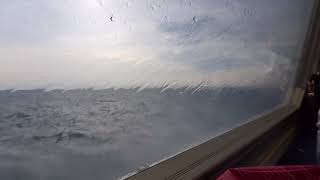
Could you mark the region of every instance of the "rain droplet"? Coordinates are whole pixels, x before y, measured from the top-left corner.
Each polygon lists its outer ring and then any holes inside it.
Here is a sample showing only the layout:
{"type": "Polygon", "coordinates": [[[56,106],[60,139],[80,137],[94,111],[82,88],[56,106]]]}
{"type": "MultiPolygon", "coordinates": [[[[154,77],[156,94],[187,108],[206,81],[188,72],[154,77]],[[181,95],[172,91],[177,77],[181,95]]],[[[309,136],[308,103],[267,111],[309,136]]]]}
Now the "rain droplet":
{"type": "Polygon", "coordinates": [[[166,16],[164,16],[164,21],[167,22],[168,22],[168,17],[166,16]]]}
{"type": "Polygon", "coordinates": [[[97,0],[98,4],[102,7],[104,6],[102,1],[101,0],[97,0]]]}
{"type": "Polygon", "coordinates": [[[129,8],[130,4],[130,2],[128,1],[125,3],[127,8],[129,8]]]}
{"type": "Polygon", "coordinates": [[[150,7],[153,12],[156,8],[155,5],[151,5],[150,7]]]}
{"type": "Polygon", "coordinates": [[[193,20],[196,24],[198,21],[198,20],[195,15],[193,18],[193,20]]]}

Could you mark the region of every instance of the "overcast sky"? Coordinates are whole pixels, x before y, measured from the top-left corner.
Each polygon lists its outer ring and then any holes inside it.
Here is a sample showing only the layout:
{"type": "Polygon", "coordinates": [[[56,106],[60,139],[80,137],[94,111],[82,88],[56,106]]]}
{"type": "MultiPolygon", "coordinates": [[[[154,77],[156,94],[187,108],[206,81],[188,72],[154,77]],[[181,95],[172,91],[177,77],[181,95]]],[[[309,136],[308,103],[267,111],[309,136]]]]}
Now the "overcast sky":
{"type": "Polygon", "coordinates": [[[266,84],[276,84],[286,82],[291,77],[300,54],[314,0],[169,0],[30,0],[26,1],[18,0],[0,0],[0,89],[65,88],[85,88],[134,87],[138,86],[157,87],[167,84],[178,86],[197,85],[202,82],[207,85],[214,86],[246,86],[266,84]]]}

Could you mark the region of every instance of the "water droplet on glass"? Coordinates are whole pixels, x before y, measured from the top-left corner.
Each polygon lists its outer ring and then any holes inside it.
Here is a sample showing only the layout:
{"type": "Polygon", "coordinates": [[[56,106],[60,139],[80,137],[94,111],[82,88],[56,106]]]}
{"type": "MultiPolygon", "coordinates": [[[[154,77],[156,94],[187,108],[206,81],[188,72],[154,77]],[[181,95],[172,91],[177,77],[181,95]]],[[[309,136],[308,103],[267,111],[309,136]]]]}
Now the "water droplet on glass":
{"type": "Polygon", "coordinates": [[[193,18],[194,23],[195,22],[196,23],[198,21],[195,15],[193,18]]]}
{"type": "Polygon", "coordinates": [[[103,1],[99,0],[97,0],[98,4],[102,7],[104,6],[103,3],[103,1]]]}
{"type": "Polygon", "coordinates": [[[155,6],[153,5],[151,5],[151,10],[154,11],[155,10],[155,6]]]}
{"type": "Polygon", "coordinates": [[[125,3],[127,8],[129,8],[130,4],[130,2],[128,1],[125,3]]]}
{"type": "Polygon", "coordinates": [[[163,22],[165,23],[169,23],[169,18],[166,16],[163,17],[163,22]]]}

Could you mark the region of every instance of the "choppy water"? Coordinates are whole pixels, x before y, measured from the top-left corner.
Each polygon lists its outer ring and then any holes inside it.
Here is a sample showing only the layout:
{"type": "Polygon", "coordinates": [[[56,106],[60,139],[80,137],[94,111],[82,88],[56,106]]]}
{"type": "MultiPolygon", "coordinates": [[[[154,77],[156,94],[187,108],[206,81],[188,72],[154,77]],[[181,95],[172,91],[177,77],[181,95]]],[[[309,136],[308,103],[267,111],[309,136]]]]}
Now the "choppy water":
{"type": "Polygon", "coordinates": [[[53,179],[75,179],[79,180],[86,179],[114,179],[183,150],[206,139],[242,123],[251,117],[272,109],[283,101],[283,94],[277,89],[265,89],[225,88],[221,90],[204,89],[196,93],[182,88],[177,90],[169,89],[163,92],[159,89],[146,89],[140,92],[135,89],[79,90],[60,90],[46,91],[42,90],[14,91],[0,91],[0,179],[46,180],[53,179]]]}

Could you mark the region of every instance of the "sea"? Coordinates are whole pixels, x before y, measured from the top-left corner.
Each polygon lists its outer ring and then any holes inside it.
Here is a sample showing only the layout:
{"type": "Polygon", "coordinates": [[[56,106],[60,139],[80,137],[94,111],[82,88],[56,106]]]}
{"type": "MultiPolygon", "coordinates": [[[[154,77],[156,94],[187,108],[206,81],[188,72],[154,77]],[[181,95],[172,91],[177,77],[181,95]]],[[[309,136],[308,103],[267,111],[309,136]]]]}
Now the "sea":
{"type": "Polygon", "coordinates": [[[224,87],[222,88],[206,88],[196,91],[186,88],[165,89],[155,88],[148,88],[141,90],[136,88],[128,89],[79,89],[65,90],[61,89],[49,90],[42,89],[26,90],[6,90],[0,91],[0,179],[7,180],[85,180],[92,179],[96,180],[117,179],[133,172],[138,172],[161,160],[176,154],[247,122],[252,118],[271,111],[285,102],[286,93],[276,88],[264,88],[224,87]]]}

